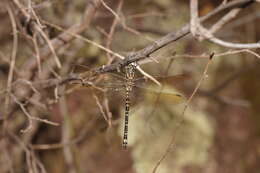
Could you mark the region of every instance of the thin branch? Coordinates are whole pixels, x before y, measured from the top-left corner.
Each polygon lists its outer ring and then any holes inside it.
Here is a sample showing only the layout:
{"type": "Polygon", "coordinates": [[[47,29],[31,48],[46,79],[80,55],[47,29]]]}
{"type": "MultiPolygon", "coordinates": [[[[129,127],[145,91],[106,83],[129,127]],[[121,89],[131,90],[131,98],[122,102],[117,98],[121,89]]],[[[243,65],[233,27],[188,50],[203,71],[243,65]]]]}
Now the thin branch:
{"type": "Polygon", "coordinates": [[[209,29],[210,33],[212,33],[212,34],[216,32],[221,28],[227,23],[237,16],[238,14],[242,9],[241,8],[237,8],[235,9],[234,9],[229,12],[216,23],[209,29]]]}
{"type": "Polygon", "coordinates": [[[187,101],[184,108],[182,114],[181,112],[181,117],[182,117],[177,124],[174,131],[175,132],[165,152],[162,156],[157,162],[154,168],[153,169],[152,173],[156,173],[156,172],[158,168],[162,162],[167,156],[171,151],[176,142],[176,138],[175,134],[180,130],[182,126],[181,125],[183,124],[184,120],[185,113],[190,104],[190,103],[194,96],[196,94],[202,83],[207,76],[207,72],[210,64],[214,55],[214,53],[212,53],[209,58],[209,59],[208,63],[207,63],[202,75],[196,86],[191,95],[187,101]]]}
{"type": "MultiPolygon", "coordinates": [[[[95,14],[100,4],[100,0],[93,0],[89,2],[88,1],[86,7],[81,23],[77,24],[74,25],[65,31],[55,38],[51,40],[51,44],[52,44],[54,50],[56,51],[62,47],[64,45],[68,43],[74,39],[73,35],[67,33],[72,33],[77,34],[81,33],[86,30],[89,26],[91,21],[95,14]]],[[[27,63],[23,65],[22,69],[26,69],[32,73],[32,72],[37,66],[37,61],[34,59],[32,59],[27,62],[27,63]]],[[[47,45],[40,50],[41,54],[41,58],[42,60],[48,58],[51,52],[50,49],[49,50],[47,45]]],[[[32,74],[28,74],[27,78],[31,78],[32,76],[32,74]]]]}
{"type": "Polygon", "coordinates": [[[35,25],[36,30],[40,33],[45,40],[47,44],[48,45],[50,50],[54,57],[54,59],[58,68],[61,68],[61,63],[56,53],[53,45],[52,44],[52,43],[48,37],[42,30],[38,25],[35,25]]]}
{"type": "MultiPolygon", "coordinates": [[[[29,11],[31,11],[32,15],[28,12],[27,11],[25,7],[18,1],[16,0],[12,0],[26,18],[26,20],[30,21],[31,19],[35,19],[36,22],[32,21],[32,28],[39,32],[43,38],[46,42],[51,52],[54,56],[54,59],[58,68],[61,68],[61,64],[58,58],[53,45],[52,44],[52,43],[48,37],[43,31],[42,29],[43,27],[40,22],[40,20],[30,6],[31,3],[29,1],[29,11]],[[33,14],[33,18],[32,16],[33,14]]],[[[37,62],[39,61],[38,59],[37,62]]]]}
{"type": "Polygon", "coordinates": [[[70,32],[57,25],[50,23],[46,21],[43,22],[50,26],[58,30],[62,31],[68,35],[69,35],[73,38],[76,38],[83,41],[93,45],[106,52],[112,54],[112,55],[117,57],[121,59],[125,59],[123,58],[125,57],[105,47],[100,44],[80,35],[72,32],[70,32]]]}
{"type": "Polygon", "coordinates": [[[78,134],[78,136],[71,140],[66,143],[60,142],[62,143],[46,144],[36,144],[32,145],[32,148],[36,150],[46,150],[57,149],[62,148],[66,146],[76,144],[86,139],[90,134],[90,133],[93,134],[93,131],[91,131],[92,128],[96,128],[96,124],[98,121],[99,116],[92,116],[91,118],[84,127],[78,134]]]}
{"type": "Polygon", "coordinates": [[[260,43],[243,43],[245,44],[239,43],[235,43],[224,41],[215,37],[206,33],[208,32],[205,30],[205,34],[204,36],[210,41],[216,44],[220,45],[224,47],[232,48],[241,49],[251,49],[260,48],[260,43]]]}
{"type": "MultiPolygon", "coordinates": [[[[108,48],[105,47],[97,43],[82,36],[78,34],[71,33],[67,33],[79,39],[95,46],[119,58],[124,61],[125,57],[115,52],[114,52],[108,48]]],[[[142,67],[137,66],[137,68],[140,72],[142,74],[148,78],[153,81],[157,84],[160,85],[160,84],[157,80],[147,73],[140,68],[142,67]]],[[[56,28],[56,29],[66,32],[65,30],[58,26],[50,23],[47,24],[49,25],[56,28]]]]}
{"type": "Polygon", "coordinates": [[[43,165],[36,157],[33,151],[21,140],[18,136],[11,132],[8,132],[8,134],[13,140],[14,138],[13,142],[14,140],[18,145],[19,143],[19,145],[25,153],[26,160],[27,166],[29,170],[30,173],[32,172],[35,173],[39,172],[37,170],[37,166],[39,167],[42,173],[47,173],[43,165]]]}
{"type": "MultiPolygon", "coordinates": [[[[190,28],[189,24],[184,25],[179,31],[170,33],[149,45],[143,49],[140,50],[127,56],[125,59],[119,62],[111,64],[112,65],[102,66],[93,70],[93,72],[97,74],[109,72],[113,71],[117,69],[125,66],[133,62],[140,61],[149,57],[149,55],[160,49],[165,46],[173,42],[182,38],[190,33],[190,28]]],[[[241,7],[245,7],[249,5],[254,2],[256,2],[253,0],[239,0],[235,1],[232,1],[224,5],[221,5],[206,15],[200,18],[199,22],[203,22],[221,12],[225,10],[241,7]]]]}
{"type": "MultiPolygon", "coordinates": [[[[71,76],[69,76],[59,79],[51,79],[40,81],[36,81],[32,83],[28,81],[24,80],[19,80],[15,81],[12,85],[14,85],[18,83],[19,82],[23,82],[29,85],[31,89],[33,89],[35,93],[38,93],[36,89],[40,87],[41,89],[45,88],[58,86],[71,83],[73,81],[79,81],[79,84],[89,85],[94,88],[102,92],[106,92],[100,88],[99,88],[92,83],[87,81],[82,81],[82,77],[75,75],[71,76]]],[[[224,56],[233,55],[240,53],[247,53],[251,54],[260,59],[260,55],[248,49],[241,49],[239,50],[229,50],[225,52],[217,53],[213,56],[216,57],[220,57],[224,56]]],[[[192,58],[196,59],[207,58],[209,57],[209,54],[192,55],[190,54],[176,54],[178,55],[173,55],[172,59],[179,58],[192,58]]],[[[66,94],[68,94],[72,92],[81,86],[75,86],[75,88],[72,88],[66,91],[66,94]]],[[[155,80],[156,81],[153,81],[159,85],[161,84],[155,80]]],[[[2,91],[5,92],[7,91],[2,91]]]]}
{"type": "Polygon", "coordinates": [[[34,93],[40,94],[40,93],[36,88],[32,82],[24,79],[20,79],[16,80],[15,82],[13,82],[12,86],[18,85],[19,83],[23,83],[27,85],[31,88],[34,93]]]}
{"type": "MultiPolygon", "coordinates": [[[[20,79],[14,82],[12,85],[16,85],[17,83],[22,82],[29,85],[32,90],[34,90],[35,93],[39,93],[37,90],[37,88],[43,88],[41,89],[58,86],[71,83],[71,82],[75,81],[75,82],[79,81],[79,84],[88,85],[102,92],[106,92],[100,88],[99,88],[92,83],[86,80],[83,80],[81,76],[82,75],[71,75],[73,76],[68,76],[63,78],[57,79],[51,79],[40,81],[36,81],[32,83],[26,80],[22,80],[20,79]]],[[[216,57],[220,57],[224,56],[233,55],[240,53],[247,53],[251,54],[260,59],[260,55],[248,49],[241,49],[239,50],[229,50],[225,52],[217,53],[213,56],[216,57]]],[[[190,54],[176,54],[178,55],[173,55],[172,59],[179,58],[188,58],[201,59],[208,58],[209,56],[209,54],[192,55],[190,54]]],[[[82,86],[74,86],[76,87],[70,89],[66,91],[66,94],[68,94],[72,92],[82,86]]],[[[159,85],[161,84],[155,80],[155,81],[153,81],[159,85]]],[[[1,92],[5,92],[7,91],[3,91],[1,92]]]]}
{"type": "Polygon", "coordinates": [[[197,20],[193,19],[194,18],[196,18],[198,13],[198,7],[196,8],[193,6],[198,6],[198,0],[191,0],[191,10],[192,14],[191,14],[193,17],[190,23],[192,23],[196,22],[197,23],[192,25],[196,25],[196,28],[191,28],[194,36],[197,35],[202,36],[200,37],[205,38],[214,43],[222,46],[230,48],[249,49],[260,48],[260,43],[233,43],[225,41],[215,37],[212,32],[216,32],[219,28],[230,20],[234,18],[241,10],[241,8],[236,8],[232,10],[226,15],[217,23],[209,30],[205,28],[201,25],[199,20],[197,20]]]}
{"type": "Polygon", "coordinates": [[[17,0],[12,0],[14,3],[19,9],[19,11],[20,9],[22,13],[26,18],[28,21],[30,19],[30,15],[27,13],[26,8],[23,7],[21,3],[17,0]]]}
{"type": "MultiPolygon", "coordinates": [[[[115,31],[115,29],[117,25],[119,20],[120,20],[119,16],[115,13],[114,17],[115,15],[115,17],[112,24],[110,28],[110,30],[107,36],[106,45],[107,48],[110,49],[111,49],[111,45],[113,36],[115,31]]],[[[123,5],[123,0],[120,0],[118,4],[117,11],[118,14],[121,10],[123,5]]],[[[108,64],[112,64],[110,63],[112,62],[114,58],[111,57],[109,53],[107,53],[107,57],[109,58],[108,64]]],[[[104,4],[106,5],[103,0],[102,1],[103,4],[104,2],[103,6],[104,4]]],[[[110,13],[113,13],[113,9],[112,12],[110,13]]]]}
{"type": "Polygon", "coordinates": [[[38,69],[38,71],[39,75],[40,75],[42,71],[41,66],[40,53],[37,41],[36,34],[33,35],[33,40],[32,38],[35,50],[37,63],[38,69]]]}
{"type": "Polygon", "coordinates": [[[120,0],[119,5],[118,11],[117,13],[110,8],[103,0],[101,0],[102,5],[112,13],[115,17],[116,22],[120,22],[123,28],[129,32],[134,34],[138,36],[144,37],[146,40],[150,41],[154,41],[153,39],[147,36],[143,36],[140,32],[127,26],[123,16],[123,13],[121,19],[118,14],[122,7],[123,1],[124,0],[120,0]]]}
{"type": "MultiPolygon", "coordinates": [[[[190,24],[191,22],[191,27],[190,29],[193,36],[201,41],[209,37],[205,36],[205,29],[200,23],[198,17],[198,0],[191,0],[190,3],[190,11],[191,17],[190,24]]],[[[208,35],[214,36],[212,35],[221,28],[227,23],[238,15],[238,13],[243,9],[241,8],[236,8],[234,9],[233,9],[229,12],[217,22],[207,31],[208,35]]],[[[225,3],[227,2],[223,1],[222,5],[227,4],[225,3]]]]}
{"type": "MultiPolygon", "coordinates": [[[[11,93],[11,88],[13,77],[15,66],[17,51],[18,43],[17,28],[13,12],[9,4],[10,3],[6,3],[6,7],[10,18],[12,27],[13,35],[13,46],[12,53],[10,61],[10,66],[8,76],[6,89],[7,91],[7,95],[5,101],[5,111],[6,111],[4,119],[6,120],[7,119],[7,115],[9,110],[10,98],[9,94],[11,93]]],[[[5,130],[6,122],[6,121],[4,121],[4,128],[5,130]]]]}
{"type": "Polygon", "coordinates": [[[191,15],[190,24],[190,30],[191,34],[195,37],[197,37],[198,31],[197,31],[199,26],[198,25],[199,21],[198,12],[198,0],[190,0],[190,17],[191,15]]]}
{"type": "Polygon", "coordinates": [[[31,116],[30,114],[25,107],[25,105],[18,100],[13,94],[10,94],[15,103],[17,103],[20,107],[21,109],[27,117],[29,122],[28,126],[24,129],[21,130],[22,133],[24,133],[28,131],[32,128],[32,121],[34,120],[38,121],[51,125],[55,126],[59,126],[59,124],[48,120],[47,119],[43,119],[36,117],[31,116]]]}
{"type": "Polygon", "coordinates": [[[112,125],[112,114],[109,108],[109,101],[107,97],[105,95],[103,102],[105,108],[106,114],[108,118],[108,126],[111,127],[112,125]]]}
{"type": "Polygon", "coordinates": [[[155,83],[159,86],[161,86],[160,82],[154,78],[154,77],[147,73],[143,70],[142,70],[140,66],[137,66],[137,68],[140,72],[142,74],[149,79],[155,83]]]}
{"type": "MultiPolygon", "coordinates": [[[[118,16],[116,12],[113,11],[115,10],[113,10],[102,0],[101,1],[102,5],[115,16],[116,20],[120,21],[120,19],[119,14],[118,16]]],[[[118,3],[121,4],[122,4],[122,0],[118,3]]]]}
{"type": "MultiPolygon", "coordinates": [[[[78,23],[74,25],[64,32],[55,38],[51,40],[51,43],[56,51],[64,45],[74,39],[74,37],[66,33],[66,32],[75,33],[80,33],[86,30],[89,26],[91,21],[94,16],[96,11],[100,4],[100,0],[91,0],[93,1],[88,1],[86,7],[81,23],[78,23]]],[[[23,64],[21,68],[25,73],[26,74],[22,76],[27,80],[28,80],[32,79],[34,70],[38,67],[36,58],[33,58],[28,60],[25,64],[23,64]]],[[[41,56],[41,60],[48,58],[51,53],[51,52],[48,46],[43,47],[45,48],[40,49],[41,56]]],[[[30,95],[31,91],[30,88],[26,88],[26,90],[24,90],[23,98],[30,95]]],[[[14,110],[20,107],[16,105],[16,102],[12,102],[11,106],[13,111],[14,110]]],[[[27,14],[25,9],[19,7],[23,12],[26,17],[30,18],[30,16],[26,16],[27,14]]],[[[14,3],[19,6],[19,1],[15,0],[13,0],[14,3]]],[[[46,72],[44,77],[47,77],[50,73],[46,72]]],[[[51,67],[47,66],[50,71],[51,67]]]]}
{"type": "Polygon", "coordinates": [[[97,96],[96,97],[96,93],[95,95],[93,91],[92,94],[93,92],[93,96],[100,111],[106,122],[109,124],[108,118],[103,108],[103,107],[100,102],[97,96]]]}
{"type": "MultiPolygon", "coordinates": [[[[217,53],[213,56],[216,57],[220,57],[224,56],[237,54],[240,53],[247,53],[253,55],[257,58],[260,59],[260,55],[253,51],[249,49],[241,49],[237,50],[230,50],[225,52],[219,53],[217,53]]],[[[209,55],[202,53],[204,54],[198,55],[184,54],[174,55],[173,58],[178,58],[182,57],[187,58],[208,58],[209,55]]]]}

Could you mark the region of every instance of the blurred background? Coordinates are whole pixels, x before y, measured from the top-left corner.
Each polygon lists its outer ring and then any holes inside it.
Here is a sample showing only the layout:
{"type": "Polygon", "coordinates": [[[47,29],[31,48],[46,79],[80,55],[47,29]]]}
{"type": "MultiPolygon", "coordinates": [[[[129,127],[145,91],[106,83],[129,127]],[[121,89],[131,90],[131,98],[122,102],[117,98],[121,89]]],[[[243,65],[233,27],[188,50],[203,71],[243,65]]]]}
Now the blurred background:
{"type": "MultiPolygon", "coordinates": [[[[165,46],[152,54],[149,59],[140,62],[140,66],[143,70],[161,83],[161,88],[136,69],[133,90],[130,94],[130,112],[128,138],[128,146],[126,150],[122,148],[125,102],[126,96],[124,88],[126,84],[124,67],[115,71],[97,75],[93,78],[84,78],[85,86],[79,81],[56,83],[66,77],[85,74],[98,67],[120,61],[115,54],[102,50],[98,44],[123,56],[142,49],[171,32],[177,32],[190,21],[189,1],[165,0],[72,0],[8,0],[0,2],[0,127],[0,172],[22,173],[26,172],[71,173],[145,173],[149,172],[168,173],[260,173],[260,91],[260,62],[259,49],[230,49],[207,41],[194,38],[191,34],[165,46]],[[209,61],[209,55],[214,52],[215,56],[209,61]],[[200,84],[192,98],[195,88],[200,84]],[[77,34],[67,34],[64,30],[69,32],[77,34]]],[[[219,29],[214,35],[223,40],[238,43],[251,43],[258,42],[260,38],[260,4],[255,2],[241,10],[237,16],[219,29]]],[[[202,0],[199,3],[199,16],[203,16],[220,6],[234,1],[202,0]]],[[[224,10],[202,24],[208,29],[230,10],[224,10]]]]}

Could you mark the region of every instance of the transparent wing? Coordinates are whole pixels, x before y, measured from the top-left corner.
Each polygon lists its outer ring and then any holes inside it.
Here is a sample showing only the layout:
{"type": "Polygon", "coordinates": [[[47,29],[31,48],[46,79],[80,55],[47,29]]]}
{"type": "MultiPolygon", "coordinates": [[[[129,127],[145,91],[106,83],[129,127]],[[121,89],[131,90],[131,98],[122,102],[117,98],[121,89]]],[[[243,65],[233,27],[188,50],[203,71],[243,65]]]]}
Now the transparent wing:
{"type": "MultiPolygon", "coordinates": [[[[151,81],[146,78],[143,77],[135,79],[133,85],[133,93],[130,94],[133,95],[133,96],[135,100],[139,99],[139,97],[153,100],[157,97],[159,96],[161,100],[165,99],[166,101],[170,101],[173,103],[178,103],[182,102],[186,100],[183,94],[179,91],[177,86],[189,77],[189,76],[181,74],[181,75],[168,76],[162,77],[155,77],[161,84],[161,86],[158,85],[151,81]]],[[[116,95],[121,95],[119,96],[124,97],[126,84],[126,81],[123,76],[112,74],[114,75],[107,75],[99,82],[95,84],[91,85],[87,85],[84,87],[88,87],[96,89],[102,91],[106,92],[107,96],[112,98],[116,95]]]]}

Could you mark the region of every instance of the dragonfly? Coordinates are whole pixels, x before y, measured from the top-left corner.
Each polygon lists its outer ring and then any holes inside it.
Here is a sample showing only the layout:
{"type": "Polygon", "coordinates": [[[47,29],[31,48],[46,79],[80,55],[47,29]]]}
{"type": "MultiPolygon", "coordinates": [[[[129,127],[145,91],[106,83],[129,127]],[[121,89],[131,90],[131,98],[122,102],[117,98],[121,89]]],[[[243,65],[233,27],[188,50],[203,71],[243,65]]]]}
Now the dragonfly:
{"type": "Polygon", "coordinates": [[[174,91],[173,90],[172,84],[180,82],[190,76],[185,74],[170,76],[160,77],[155,77],[161,84],[161,86],[150,81],[147,78],[143,77],[136,78],[136,64],[133,63],[126,66],[125,69],[124,76],[113,73],[114,74],[109,74],[108,78],[103,80],[102,82],[99,82],[94,85],[91,84],[89,87],[94,86],[99,89],[103,89],[107,92],[111,93],[118,92],[121,90],[124,90],[125,105],[124,114],[124,120],[123,137],[122,148],[127,150],[128,140],[128,134],[130,109],[130,105],[133,100],[131,100],[131,96],[136,88],[140,88],[146,92],[147,96],[151,98],[151,100],[156,100],[157,97],[163,98],[171,102],[180,103],[185,101],[185,96],[181,94],[174,91]]]}

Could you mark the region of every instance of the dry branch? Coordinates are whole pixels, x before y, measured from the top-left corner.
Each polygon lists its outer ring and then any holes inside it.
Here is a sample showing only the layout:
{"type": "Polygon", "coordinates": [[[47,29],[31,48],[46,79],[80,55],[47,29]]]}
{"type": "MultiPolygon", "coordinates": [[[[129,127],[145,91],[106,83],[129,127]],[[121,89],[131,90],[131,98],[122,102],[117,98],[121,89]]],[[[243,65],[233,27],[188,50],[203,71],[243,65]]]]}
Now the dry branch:
{"type": "MultiPolygon", "coordinates": [[[[86,30],[89,27],[90,23],[94,16],[96,11],[98,8],[100,4],[100,0],[94,0],[87,3],[83,18],[81,23],[77,24],[76,24],[58,36],[52,40],[51,41],[51,45],[52,45],[54,49],[53,51],[57,51],[60,48],[67,43],[68,43],[74,39],[76,37],[74,37],[66,32],[68,32],[77,34],[82,32],[86,30]]],[[[38,67],[37,62],[39,62],[39,60],[35,59],[29,59],[21,68],[25,73],[24,80],[29,81],[30,81],[34,73],[34,70],[38,67]]],[[[47,46],[39,50],[40,54],[41,61],[42,61],[47,58],[48,58],[52,51],[49,48],[49,46],[47,46]]],[[[17,104],[14,101],[10,103],[10,108],[6,115],[7,117],[7,114],[12,114],[14,110],[15,110],[20,107],[14,104],[17,104]]],[[[32,94],[31,88],[26,88],[23,92],[23,98],[19,98],[19,100],[22,100],[28,96],[32,94]]],[[[18,4],[20,10],[22,10],[24,15],[28,14],[18,1],[14,0],[14,2],[18,4]]],[[[14,94],[21,89],[18,88],[14,88],[14,94]]],[[[55,83],[53,84],[57,86],[57,82],[53,82],[55,83]]],[[[59,79],[58,81],[58,85],[60,83],[59,79]]],[[[51,67],[47,70],[50,71],[51,67]]],[[[26,16],[29,17],[31,16],[26,16]]],[[[45,73],[48,74],[50,73],[45,73]]]]}
{"type": "MultiPolygon", "coordinates": [[[[67,33],[79,34],[85,31],[89,26],[97,10],[100,5],[100,0],[92,0],[87,3],[86,7],[81,23],[77,24],[76,24],[65,31],[55,38],[51,40],[51,43],[55,51],[59,50],[61,47],[70,42],[75,38],[70,34],[67,33]]],[[[25,64],[24,64],[22,69],[25,69],[31,72],[32,73],[37,66],[37,61],[34,59],[32,59],[25,64]]],[[[47,45],[46,47],[44,47],[40,50],[41,56],[40,55],[41,60],[48,58],[51,53],[51,50],[50,50],[47,45]]],[[[30,78],[32,74],[30,74],[25,78],[30,78]]]]}
{"type": "MultiPolygon", "coordinates": [[[[150,45],[136,52],[130,53],[125,59],[113,64],[105,66],[102,66],[93,70],[94,74],[98,74],[103,73],[110,72],[123,67],[133,62],[135,62],[140,61],[144,59],[149,58],[149,55],[160,49],[165,46],[173,42],[178,40],[187,35],[190,33],[190,26],[191,25],[187,24],[186,25],[176,32],[172,32],[161,38],[150,45]]],[[[199,22],[204,22],[210,18],[221,12],[225,10],[230,10],[236,8],[244,8],[251,4],[252,3],[256,1],[254,0],[239,0],[237,1],[232,1],[224,5],[220,5],[219,7],[215,9],[211,12],[204,16],[199,19],[199,22]]]]}

